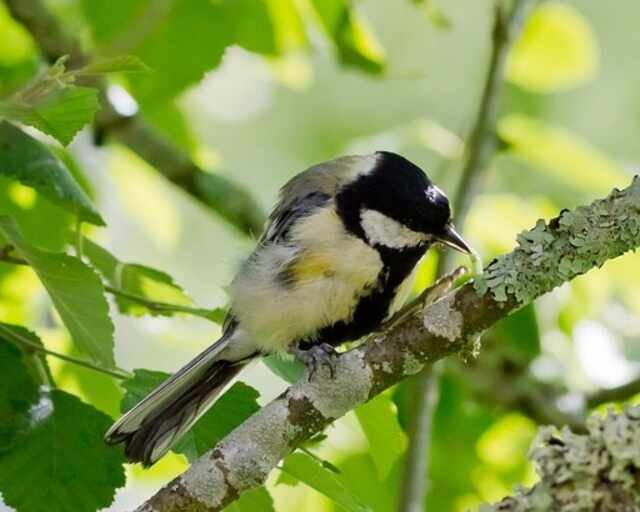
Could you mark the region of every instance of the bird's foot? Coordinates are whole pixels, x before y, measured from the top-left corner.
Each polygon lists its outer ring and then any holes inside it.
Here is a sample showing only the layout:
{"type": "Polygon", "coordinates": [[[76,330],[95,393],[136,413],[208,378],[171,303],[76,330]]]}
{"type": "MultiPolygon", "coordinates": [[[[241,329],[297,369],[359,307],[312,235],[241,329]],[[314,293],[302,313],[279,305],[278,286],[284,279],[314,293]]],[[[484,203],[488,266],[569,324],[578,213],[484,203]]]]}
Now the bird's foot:
{"type": "Polygon", "coordinates": [[[297,344],[291,347],[289,351],[292,355],[306,366],[309,372],[308,380],[311,381],[320,366],[326,366],[329,370],[331,378],[335,377],[336,364],[339,353],[329,343],[321,343],[312,346],[307,349],[303,349],[297,344]]]}

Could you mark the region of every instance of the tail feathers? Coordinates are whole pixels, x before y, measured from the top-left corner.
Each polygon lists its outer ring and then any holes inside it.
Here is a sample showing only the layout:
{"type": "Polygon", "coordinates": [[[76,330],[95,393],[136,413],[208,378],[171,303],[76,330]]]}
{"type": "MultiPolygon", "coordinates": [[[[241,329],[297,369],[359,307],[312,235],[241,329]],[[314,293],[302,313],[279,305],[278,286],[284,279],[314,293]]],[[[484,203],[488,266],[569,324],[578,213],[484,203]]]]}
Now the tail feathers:
{"type": "Polygon", "coordinates": [[[224,337],[163,383],[113,425],[104,437],[109,444],[125,443],[125,455],[132,462],[141,462],[146,466],[151,465],[164,455],[179,438],[209,409],[231,381],[249,361],[251,357],[235,362],[217,358],[229,341],[224,337]]]}

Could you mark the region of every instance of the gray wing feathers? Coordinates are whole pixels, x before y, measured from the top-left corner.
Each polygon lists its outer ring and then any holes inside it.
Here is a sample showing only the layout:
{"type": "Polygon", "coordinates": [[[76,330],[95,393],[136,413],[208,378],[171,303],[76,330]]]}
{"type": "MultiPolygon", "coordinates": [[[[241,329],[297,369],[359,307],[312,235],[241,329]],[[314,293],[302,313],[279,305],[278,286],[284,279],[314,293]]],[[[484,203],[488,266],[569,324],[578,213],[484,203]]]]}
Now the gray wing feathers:
{"type": "Polygon", "coordinates": [[[316,165],[295,176],[282,187],[278,203],[269,217],[265,231],[261,241],[277,241],[286,237],[289,229],[296,219],[309,213],[336,196],[340,188],[354,179],[359,175],[370,171],[375,165],[377,158],[376,154],[346,156],[316,165]]]}

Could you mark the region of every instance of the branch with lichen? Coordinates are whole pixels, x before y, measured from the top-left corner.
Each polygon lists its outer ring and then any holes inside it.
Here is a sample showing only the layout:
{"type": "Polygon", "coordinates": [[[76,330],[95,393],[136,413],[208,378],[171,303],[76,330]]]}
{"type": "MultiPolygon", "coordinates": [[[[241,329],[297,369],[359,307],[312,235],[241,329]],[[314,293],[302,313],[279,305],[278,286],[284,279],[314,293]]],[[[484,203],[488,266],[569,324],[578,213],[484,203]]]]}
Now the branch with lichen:
{"type": "Polygon", "coordinates": [[[518,236],[518,247],[512,252],[496,259],[487,266],[485,276],[460,288],[427,307],[420,301],[384,331],[373,335],[363,344],[337,358],[334,378],[324,366],[316,372],[313,380],[302,379],[245,422],[139,508],[139,512],[219,511],[236,499],[242,493],[263,483],[272,469],[299,445],[351,410],[406,377],[420,371],[426,365],[449,355],[477,353],[479,337],[483,331],[512,312],[552,289],[640,245],[640,178],[634,178],[632,185],[621,191],[616,189],[605,198],[572,211],[563,211],[559,217],[547,223],[539,221],[534,228],[518,236]]]}
{"type": "MultiPolygon", "coordinates": [[[[99,89],[103,107],[96,120],[97,129],[103,134],[114,138],[146,161],[163,176],[246,234],[257,234],[262,231],[264,216],[260,207],[248,192],[224,176],[207,172],[194,163],[191,159],[159,135],[138,116],[125,116],[118,113],[108,99],[106,93],[106,83],[91,77],[86,83],[99,89]]],[[[75,69],[91,61],[91,56],[83,52],[78,41],[64,30],[62,25],[41,0],[5,0],[9,13],[30,32],[42,54],[50,63],[56,62],[62,55],[69,55],[69,66],[75,69]]]]}
{"type": "Polygon", "coordinates": [[[594,413],[587,421],[587,434],[574,434],[566,427],[559,431],[552,427],[541,428],[529,456],[535,462],[540,481],[531,488],[519,488],[514,495],[505,498],[495,505],[483,505],[479,512],[534,512],[538,511],[605,512],[632,512],[640,509],[640,407],[635,406],[620,413],[609,412],[605,417],[594,413]]]}

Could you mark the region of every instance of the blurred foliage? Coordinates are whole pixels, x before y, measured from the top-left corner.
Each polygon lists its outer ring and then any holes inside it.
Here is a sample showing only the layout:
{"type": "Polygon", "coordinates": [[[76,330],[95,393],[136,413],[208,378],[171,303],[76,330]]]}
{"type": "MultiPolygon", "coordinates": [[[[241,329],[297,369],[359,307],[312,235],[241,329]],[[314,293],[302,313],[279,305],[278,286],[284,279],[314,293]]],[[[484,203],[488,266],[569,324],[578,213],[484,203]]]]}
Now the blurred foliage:
{"type": "MultiPolygon", "coordinates": [[[[103,445],[102,436],[113,417],[134,404],[178,366],[216,337],[226,302],[224,290],[236,262],[253,244],[201,210],[162,179],[153,168],[97,130],[98,148],[87,129],[107,100],[119,111],[142,117],[157,133],[209,171],[196,185],[216,200],[227,199],[230,215],[248,199],[221,188],[220,176],[229,172],[268,205],[285,178],[313,163],[346,151],[396,150],[428,168],[433,178],[453,195],[486,66],[493,2],[419,0],[394,3],[336,0],[46,0],[46,4],[91,58],[84,69],[44,62],[36,42],[0,0],[0,229],[2,239],[0,273],[0,493],[6,505],[21,511],[92,511],[109,506],[117,489],[125,485],[122,453],[103,445]],[[106,98],[97,94],[96,81],[106,82],[106,98]],[[132,375],[115,365],[136,369],[132,375]]],[[[637,139],[640,126],[640,41],[634,26],[640,7],[630,0],[612,8],[597,0],[542,2],[530,16],[508,59],[497,134],[501,143],[464,230],[485,261],[513,247],[518,231],[624,184],[640,161],[637,139]]],[[[524,456],[539,420],[520,400],[534,389],[554,404],[604,384],[585,362],[593,360],[611,374],[610,384],[638,370],[640,256],[628,255],[525,308],[488,332],[481,358],[467,364],[447,362],[434,419],[429,462],[428,510],[464,512],[509,493],[515,484],[531,484],[532,471],[524,456]]],[[[408,435],[407,417],[414,387],[410,378],[327,428],[323,435],[288,457],[266,486],[246,494],[229,511],[397,510],[408,435]]],[[[150,471],[128,467],[128,488],[136,503],[119,496],[110,511],[127,510],[186,466],[184,455],[191,461],[259,408],[260,404],[303,375],[301,365],[271,357],[247,376],[263,393],[237,382],[170,454],[150,471]]],[[[433,250],[417,268],[416,295],[434,280],[439,255],[433,250]]]]}

